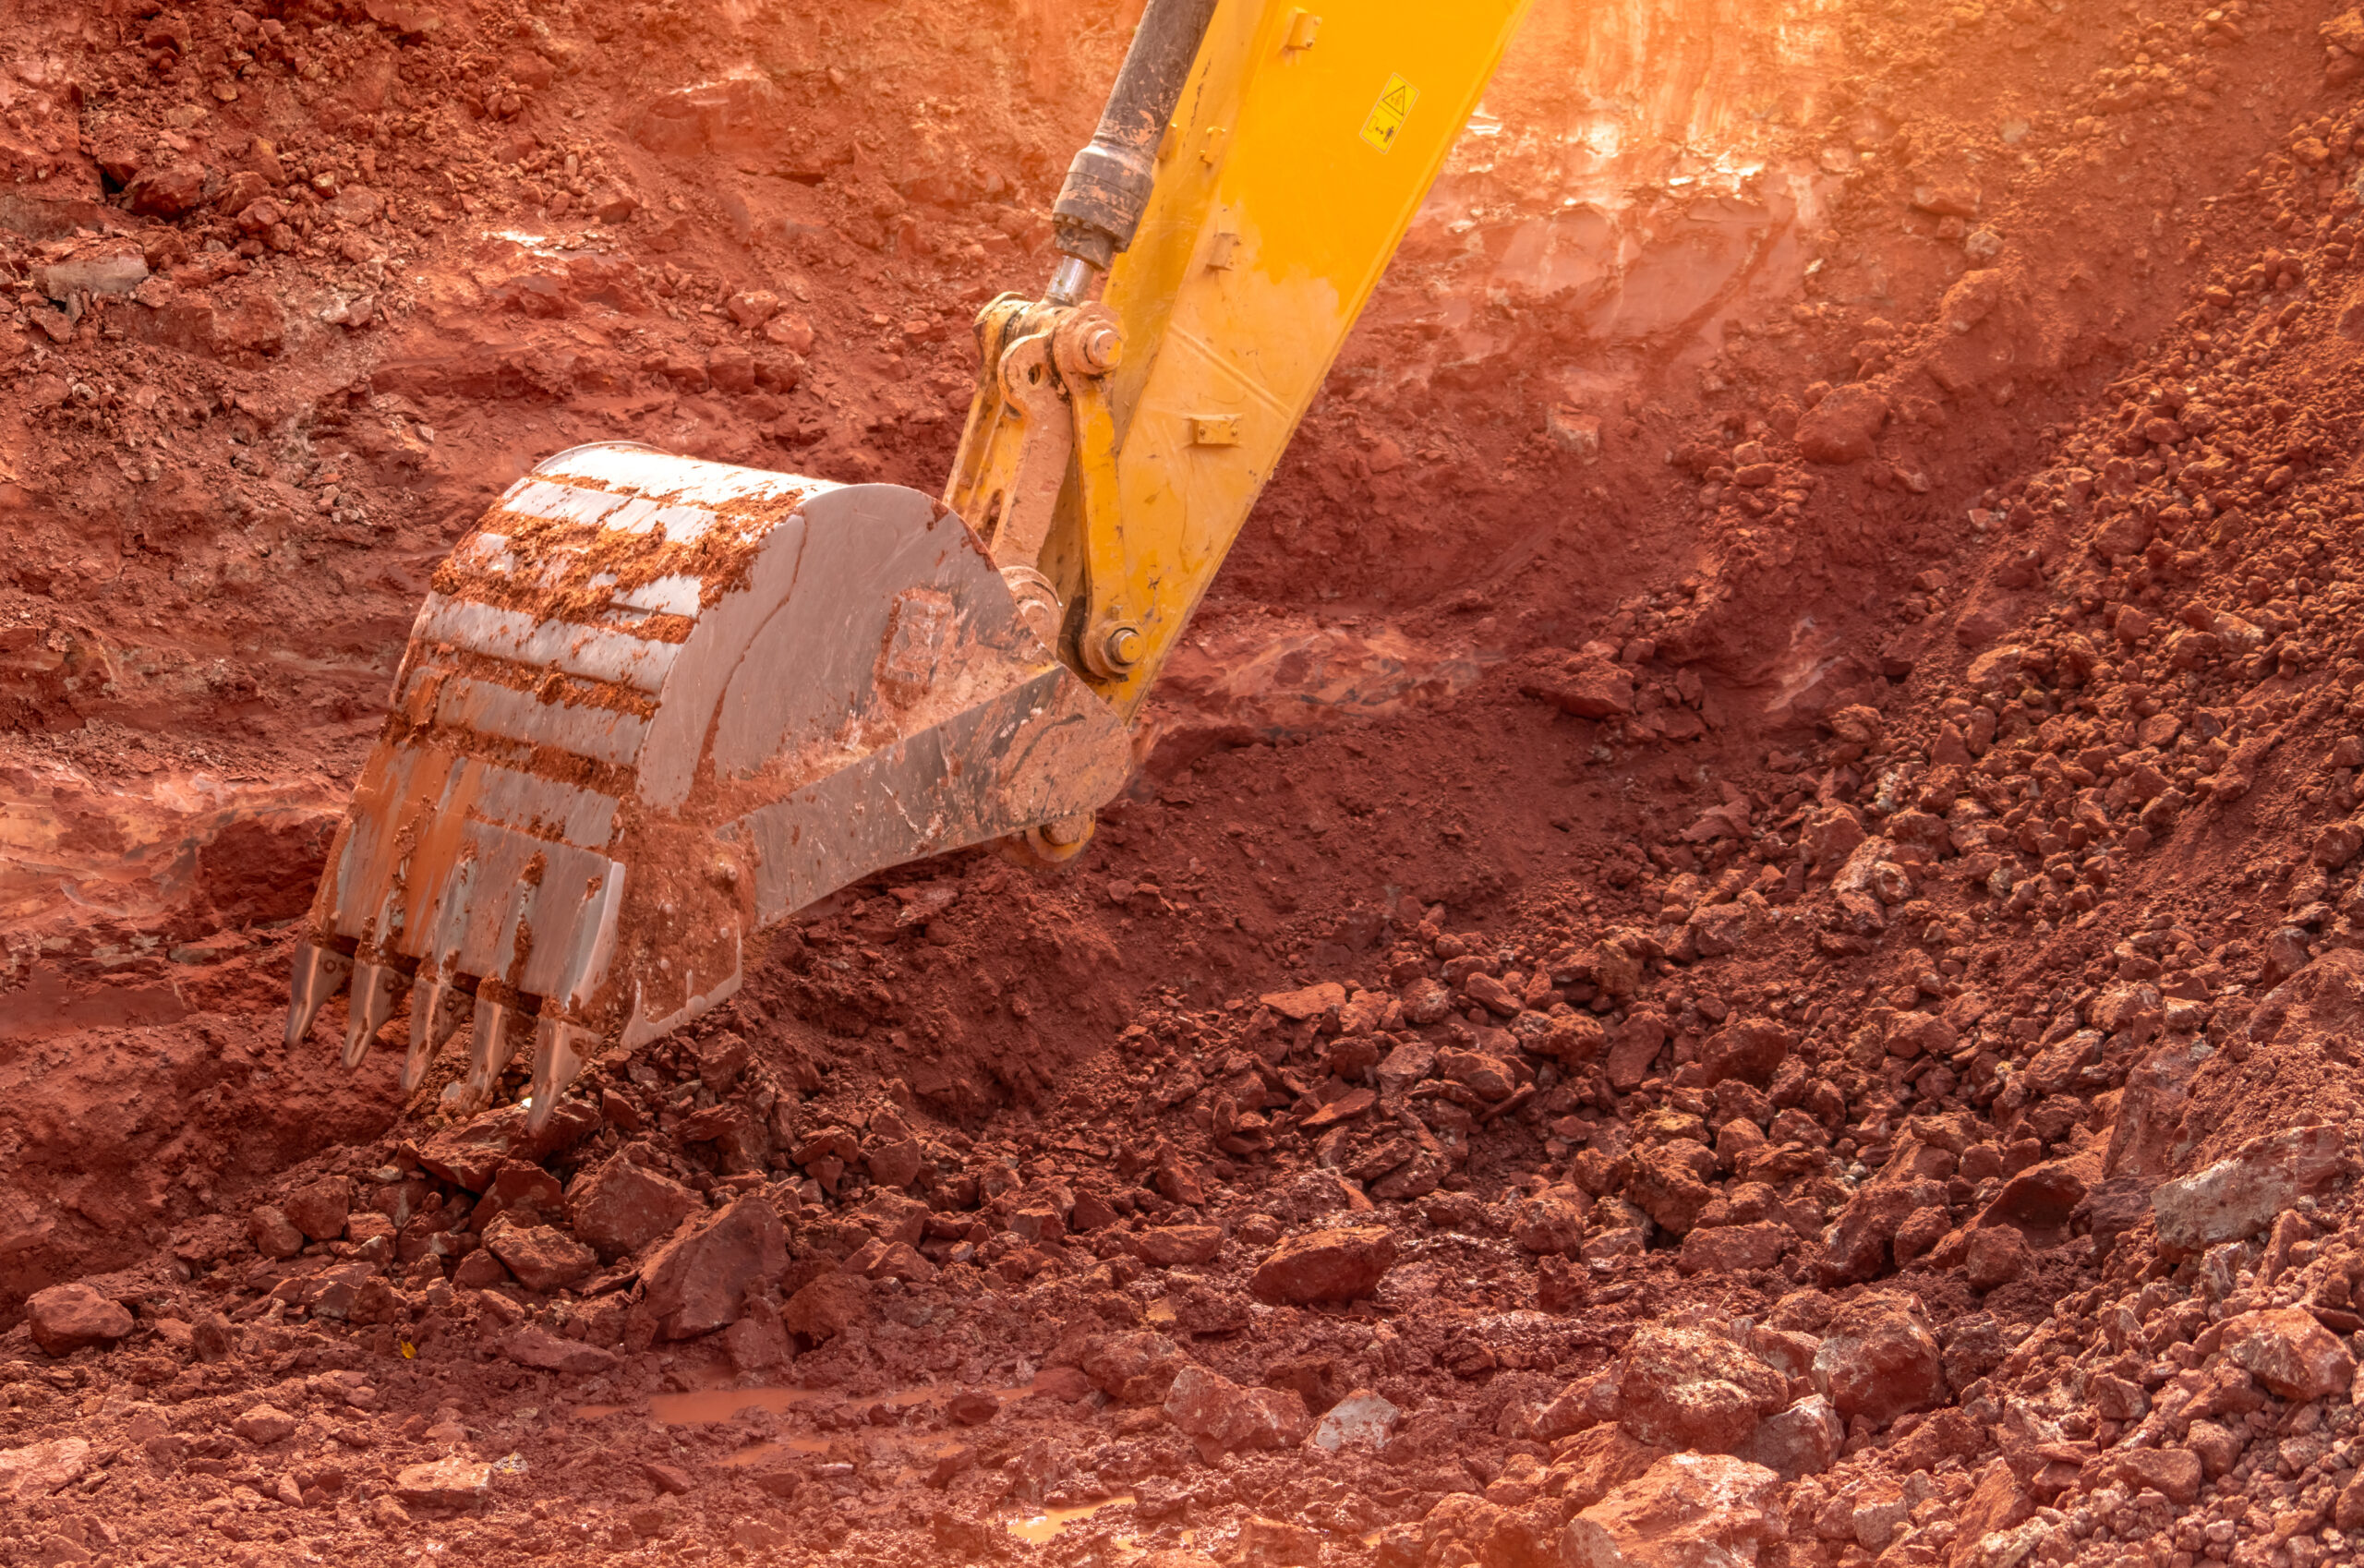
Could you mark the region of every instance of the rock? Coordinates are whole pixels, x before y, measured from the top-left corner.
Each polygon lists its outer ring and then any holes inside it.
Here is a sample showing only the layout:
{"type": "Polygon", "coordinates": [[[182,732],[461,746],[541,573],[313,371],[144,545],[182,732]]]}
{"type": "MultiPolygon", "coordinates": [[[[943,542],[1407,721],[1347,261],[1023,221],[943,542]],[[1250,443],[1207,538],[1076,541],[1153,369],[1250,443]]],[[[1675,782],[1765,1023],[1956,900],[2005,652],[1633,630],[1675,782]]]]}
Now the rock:
{"type": "Polygon", "coordinates": [[[1530,1253],[1574,1255],[1582,1248],[1590,1200],[1579,1188],[1562,1186],[1549,1188],[1517,1202],[1513,1212],[1511,1237],[1520,1247],[1530,1253]]]}
{"type": "Polygon", "coordinates": [[[1575,1515],[1562,1537],[1562,1562],[1568,1568],[1746,1568],[1755,1562],[1760,1545],[1782,1536],[1784,1524],[1776,1512],[1781,1479],[1767,1467],[1723,1455],[1677,1453],[1660,1460],[1638,1479],[1626,1483],[1575,1515]]]}
{"type": "Polygon", "coordinates": [[[748,1288],[776,1279],[786,1268],[785,1236],[778,1214],[766,1199],[744,1196],[703,1221],[689,1224],[650,1256],[642,1272],[644,1297],[637,1310],[654,1321],[660,1338],[689,1338],[726,1326],[740,1317],[748,1288]]]}
{"type": "Polygon", "coordinates": [[[1200,1366],[1184,1366],[1172,1381],[1162,1409],[1175,1428],[1224,1453],[1291,1448],[1304,1440],[1314,1426],[1301,1397],[1293,1390],[1243,1387],[1200,1366]]]}
{"type": "Polygon", "coordinates": [[[1215,1225],[1176,1225],[1150,1228],[1140,1233],[1134,1243],[1137,1253],[1145,1261],[1160,1267],[1212,1261],[1221,1248],[1224,1233],[1215,1225]]]}
{"type": "Polygon", "coordinates": [[[1767,1221],[1746,1224],[1694,1229],[1685,1236],[1677,1266],[1685,1273],[1716,1272],[1772,1269],[1797,1238],[1795,1233],[1783,1224],[1767,1221]]]}
{"type": "Polygon", "coordinates": [[[1618,1419],[1622,1367],[1613,1367],[1573,1381],[1535,1414],[1535,1436],[1548,1443],[1618,1419]]]}
{"type": "Polygon", "coordinates": [[[463,1126],[440,1131],[418,1149],[419,1164],[430,1173],[475,1193],[484,1193],[504,1164],[513,1159],[537,1162],[585,1140],[605,1124],[597,1107],[576,1099],[560,1102],[539,1133],[527,1132],[525,1106],[514,1105],[480,1115],[463,1126]]]}
{"type": "Polygon", "coordinates": [[[1351,1300],[1372,1293],[1395,1260],[1397,1245],[1386,1226],[1371,1225],[1310,1232],[1284,1241],[1257,1267],[1249,1282],[1256,1297],[1270,1303],[1293,1304],[1351,1300]]]}
{"type": "Polygon", "coordinates": [[[87,1284],[75,1282],[35,1292],[26,1302],[27,1323],[34,1342],[49,1356],[64,1356],[85,1347],[113,1344],[129,1334],[135,1323],[128,1310],[87,1284]]]}
{"type": "Polygon", "coordinates": [[[1619,1488],[1640,1478],[1668,1453],[1668,1450],[1635,1440],[1620,1426],[1610,1424],[1591,1428],[1568,1441],[1552,1444],[1557,1458],[1551,1473],[1564,1478],[1562,1494],[1571,1512],[1591,1506],[1619,1488]]]}
{"type": "Polygon", "coordinates": [[[906,1189],[917,1179],[924,1162],[924,1150],[917,1138],[908,1137],[891,1140],[874,1139],[863,1146],[864,1166],[875,1186],[891,1190],[906,1189]]]}
{"type": "Polygon", "coordinates": [[[2303,1309],[2286,1308],[2245,1312],[2224,1321],[2222,1343],[2225,1356],[2286,1401],[2302,1403],[2346,1391],[2356,1375],[2356,1361],[2340,1340],[2303,1309]]]}
{"type": "Polygon", "coordinates": [[[1874,1295],[1846,1304],[1835,1313],[1815,1357],[1813,1377],[1843,1420],[1851,1421],[1860,1417],[1883,1424],[1900,1415],[1931,1408],[1950,1399],[1937,1341],[1915,1302],[1891,1295],[1874,1295]]]}
{"type": "Polygon", "coordinates": [[[1683,1236],[1691,1230],[1716,1194],[1696,1174],[1694,1161],[1701,1155],[1711,1168],[1715,1160],[1711,1152],[1692,1139],[1674,1139],[1664,1144],[1635,1151],[1635,1171],[1628,1188],[1628,1197],[1651,1221],[1671,1235],[1683,1236]]]}
{"type": "Polygon", "coordinates": [[[503,1220],[485,1235],[485,1244],[528,1289],[546,1292],[561,1289],[587,1277],[597,1268],[598,1259],[593,1250],[551,1226],[517,1226],[503,1220]]]}
{"type": "MultiPolygon", "coordinates": [[[[512,1160],[503,1163],[469,1216],[466,1228],[480,1234],[487,1233],[492,1222],[505,1213],[516,1224],[529,1224],[562,1213],[564,1194],[557,1178],[540,1165],[531,1162],[512,1160]]],[[[348,1235],[356,1222],[348,1221],[348,1235]]]]}
{"type": "Polygon", "coordinates": [[[272,1205],[257,1206],[249,1216],[248,1235],[257,1251],[266,1258],[278,1259],[293,1258],[300,1253],[305,1244],[304,1235],[289,1219],[283,1210],[272,1205]]]}
{"type": "Polygon", "coordinates": [[[869,1290],[862,1278],[844,1273],[833,1273],[815,1278],[793,1293],[781,1311],[781,1322],[786,1331],[817,1341],[832,1338],[861,1320],[867,1309],[869,1290]]]}
{"type": "Polygon", "coordinates": [[[1312,1445],[1333,1453],[1348,1446],[1366,1447],[1375,1451],[1385,1449],[1401,1418],[1401,1409],[1374,1392],[1357,1389],[1337,1402],[1320,1418],[1307,1441],[1312,1445]]]}
{"type": "Polygon", "coordinates": [[[1788,1028],[1764,1018],[1737,1019],[1707,1040],[1701,1056],[1709,1086],[1734,1079],[1762,1087],[1767,1084],[1793,1047],[1793,1038],[1788,1028]]]}
{"type": "Polygon", "coordinates": [[[2152,1199],[2162,1247],[2176,1254],[2190,1254],[2221,1243],[2247,1238],[2266,1227],[2300,1197],[2319,1192],[2340,1172],[2343,1163],[2342,1138],[2336,1127],[2313,1125],[2255,1140],[2236,1153],[2180,1180],[2162,1183],[2152,1199]]]}
{"type": "Polygon", "coordinates": [[[719,1338],[734,1372],[746,1376],[787,1366],[794,1355],[780,1314],[766,1308],[750,1309],[721,1332],[719,1338]]]}
{"type": "Polygon", "coordinates": [[[1737,1455],[1769,1468],[1790,1482],[1827,1469],[1839,1457],[1845,1437],[1844,1424],[1828,1400],[1819,1395],[1809,1395],[1761,1422],[1737,1455]]]}
{"type": "Polygon", "coordinates": [[[78,246],[67,255],[36,264],[32,269],[33,283],[49,299],[64,302],[77,294],[131,295],[150,275],[140,247],[133,240],[116,238],[97,240],[78,246]]]}
{"type": "Polygon", "coordinates": [[[0,1497],[29,1501],[47,1497],[79,1480],[88,1471],[91,1444],[78,1436],[43,1441],[0,1452],[0,1497]]]}
{"type": "Polygon", "coordinates": [[[1835,388],[1800,419],[1794,436],[1801,453],[1810,461],[1827,464],[1846,464],[1868,459],[1890,413],[1888,402],[1880,392],[1867,385],[1854,384],[1835,388]]]}
{"type": "Polygon", "coordinates": [[[1610,659],[1595,653],[1577,653],[1548,648],[1529,657],[1518,684],[1522,695],[1549,703],[1572,716],[1597,720],[1630,716],[1636,710],[1632,672],[1610,659]]]}
{"type": "Polygon", "coordinates": [[[296,1431],[298,1422],[294,1416],[267,1405],[258,1405],[235,1418],[229,1425],[234,1433],[249,1443],[259,1447],[265,1447],[286,1439],[296,1431]]]}
{"type": "Polygon", "coordinates": [[[1091,1344],[1079,1363],[1082,1370],[1101,1391],[1118,1403],[1130,1405],[1149,1405],[1163,1403],[1187,1361],[1178,1346],[1164,1335],[1149,1330],[1110,1335],[1091,1344]]]}
{"type": "Polygon", "coordinates": [[[2335,1526],[2346,1532],[2351,1532],[2364,1527],[2364,1476],[2358,1476],[2340,1490],[2334,1506],[2333,1520],[2335,1526]]]}
{"type": "Polygon", "coordinates": [[[584,1342],[564,1339],[537,1325],[524,1324],[509,1332],[498,1343],[499,1353],[511,1361],[537,1369],[573,1376],[588,1376],[611,1371],[621,1363],[616,1354],[584,1342]]]}
{"type": "Polygon", "coordinates": [[[352,1186],[348,1177],[328,1175],[290,1193],[282,1206],[289,1221],[308,1238],[316,1241],[332,1241],[344,1236],[352,1200],[352,1186]]]}
{"type": "Polygon", "coordinates": [[[1972,1288],[1983,1293],[2015,1281],[2024,1272],[2032,1254],[2020,1231],[2006,1224],[1975,1229],[1968,1239],[1964,1259],[1965,1275],[1972,1288]]]}
{"type": "Polygon", "coordinates": [[[1617,1411],[1621,1426],[1639,1441],[1664,1447],[1718,1453],[1733,1453],[1751,1437],[1760,1420],[1789,1404],[1787,1378],[1728,1339],[1703,1330],[1646,1324],[1630,1340],[1619,1371],[1617,1411]]]}
{"type": "Polygon", "coordinates": [[[492,1467],[488,1463],[460,1457],[448,1458],[410,1465],[398,1472],[393,1484],[393,1498],[412,1507],[455,1509],[472,1506],[490,1496],[492,1467]]]}
{"type": "Polygon", "coordinates": [[[566,1214],[577,1238],[596,1249],[603,1260],[610,1260],[637,1251],[672,1234],[684,1219],[703,1208],[703,1201],[693,1189],[616,1154],[590,1173],[577,1178],[567,1197],[566,1214]]]}
{"type": "Polygon", "coordinates": [[[2117,1453],[2117,1471],[2130,1491],[2153,1489],[2177,1505],[2189,1505],[2197,1501],[2203,1479],[2203,1463],[2198,1454],[2187,1449],[2132,1449],[2117,1453]]]}
{"type": "Polygon", "coordinates": [[[1334,983],[1322,983],[1293,992],[1267,994],[1260,997],[1261,1004],[1293,1022],[1302,1022],[1333,1015],[1348,1000],[1345,986],[1334,983]]]}
{"type": "Polygon", "coordinates": [[[203,202],[207,174],[201,166],[183,161],[139,173],[124,191],[130,210],[136,214],[171,220],[186,215],[203,202]]]}

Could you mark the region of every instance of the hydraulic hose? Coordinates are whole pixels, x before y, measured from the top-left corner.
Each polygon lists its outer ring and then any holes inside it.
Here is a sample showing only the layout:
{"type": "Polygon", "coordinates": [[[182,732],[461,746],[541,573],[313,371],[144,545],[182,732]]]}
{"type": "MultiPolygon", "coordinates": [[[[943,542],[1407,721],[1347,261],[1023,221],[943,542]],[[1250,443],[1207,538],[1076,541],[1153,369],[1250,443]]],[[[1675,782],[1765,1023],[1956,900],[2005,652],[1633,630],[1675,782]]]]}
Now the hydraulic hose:
{"type": "MultiPolygon", "coordinates": [[[[1092,139],[1075,156],[1053,211],[1056,247],[1069,259],[1104,271],[1132,241],[1154,183],[1156,152],[1207,32],[1217,0],[1149,0],[1092,139]]],[[[1087,277],[1079,267],[1063,264],[1051,292],[1077,298],[1087,277]]]]}

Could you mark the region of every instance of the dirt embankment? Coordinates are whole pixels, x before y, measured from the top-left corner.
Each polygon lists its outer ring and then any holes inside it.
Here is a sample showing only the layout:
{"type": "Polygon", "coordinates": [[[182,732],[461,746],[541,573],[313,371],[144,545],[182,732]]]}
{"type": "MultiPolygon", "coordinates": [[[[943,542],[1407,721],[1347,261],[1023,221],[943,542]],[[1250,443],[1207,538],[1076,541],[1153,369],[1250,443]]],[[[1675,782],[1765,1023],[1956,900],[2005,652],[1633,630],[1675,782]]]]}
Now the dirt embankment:
{"type": "Polygon", "coordinates": [[[1674,1564],[2339,1563],[2364,1521],[2351,1447],[2360,1246],[2351,1228],[2359,735],[2353,532],[2359,20],[2302,5],[2132,11],[1539,6],[1173,669],[1151,766],[1085,859],[1055,876],[966,855],[865,884],[778,937],[750,991],[687,1037],[605,1066],[544,1139],[402,1105],[383,1051],[355,1079],[276,1041],[285,949],[428,571],[488,497],[549,450],[614,435],[728,460],[935,488],[967,395],[974,306],[1043,271],[1048,198],[1124,42],[1112,8],[156,5],[41,9],[0,24],[0,249],[18,312],[0,333],[0,1551],[26,1563],[545,1557],[1446,1564],[1674,1564]]]}

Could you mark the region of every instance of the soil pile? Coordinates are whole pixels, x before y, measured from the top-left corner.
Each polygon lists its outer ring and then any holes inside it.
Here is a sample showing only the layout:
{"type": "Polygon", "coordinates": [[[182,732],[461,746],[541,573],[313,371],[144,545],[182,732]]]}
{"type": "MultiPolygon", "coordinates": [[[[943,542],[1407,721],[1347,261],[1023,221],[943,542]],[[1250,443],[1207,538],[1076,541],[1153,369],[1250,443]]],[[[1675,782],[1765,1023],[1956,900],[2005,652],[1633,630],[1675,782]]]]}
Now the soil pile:
{"type": "Polygon", "coordinates": [[[617,435],[737,462],[935,488],[968,394],[973,307],[1046,267],[1044,206],[1127,36],[1113,8],[283,6],[133,5],[6,23],[0,245],[18,313],[0,332],[0,843],[1,1553],[28,1563],[537,1559],[1581,1564],[2340,1563],[2364,1524],[2352,1405],[2364,1252],[2352,1191],[2364,938],[2354,458],[2362,20],[2317,5],[2206,8],[1537,12],[1177,660],[1150,764],[1087,856],[1055,876],[962,855],[853,887],[780,935],[746,994],[686,1034],[600,1067],[537,1138],[513,1106],[457,1126],[400,1101],[384,1051],[354,1078],[276,1041],[285,951],[428,570],[491,494],[549,450],[617,435]]]}

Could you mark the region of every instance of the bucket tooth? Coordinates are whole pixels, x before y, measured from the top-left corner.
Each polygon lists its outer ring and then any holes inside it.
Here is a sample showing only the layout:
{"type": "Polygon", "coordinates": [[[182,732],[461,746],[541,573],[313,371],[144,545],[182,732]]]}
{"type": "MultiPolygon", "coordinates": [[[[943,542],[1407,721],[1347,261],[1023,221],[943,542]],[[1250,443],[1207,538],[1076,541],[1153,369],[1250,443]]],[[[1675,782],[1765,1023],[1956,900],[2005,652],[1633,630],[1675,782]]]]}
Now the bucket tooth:
{"type": "Polygon", "coordinates": [[[594,1045],[595,1036],[586,1029],[552,1018],[542,1018],[536,1024],[527,1130],[537,1133],[548,1121],[565,1090],[578,1076],[594,1045]]]}
{"type": "Polygon", "coordinates": [[[343,1055],[344,1065],[348,1071],[358,1068],[380,1029],[393,1015],[404,976],[392,965],[365,962],[356,965],[352,981],[352,996],[343,1055]]]}
{"type": "Polygon", "coordinates": [[[284,1043],[292,1049],[302,1042],[325,1002],[344,989],[355,969],[353,959],[316,942],[307,941],[298,947],[295,959],[284,1043]]]}
{"type": "Polygon", "coordinates": [[[479,1108],[489,1103],[494,1084],[516,1051],[519,1017],[517,1008],[478,994],[475,1012],[475,1030],[465,1086],[470,1106],[479,1108]]]}
{"type": "Polygon", "coordinates": [[[413,983],[409,1048],[404,1060],[401,1088],[405,1096],[416,1091],[433,1060],[469,1014],[472,1000],[467,994],[447,982],[423,974],[413,983]]]}

